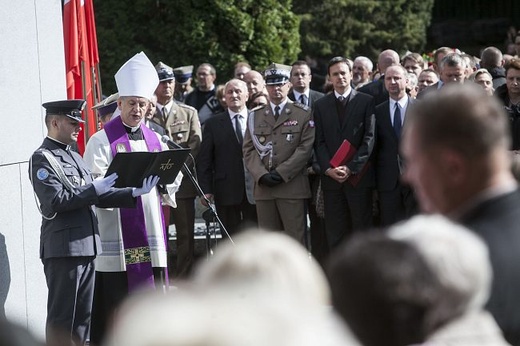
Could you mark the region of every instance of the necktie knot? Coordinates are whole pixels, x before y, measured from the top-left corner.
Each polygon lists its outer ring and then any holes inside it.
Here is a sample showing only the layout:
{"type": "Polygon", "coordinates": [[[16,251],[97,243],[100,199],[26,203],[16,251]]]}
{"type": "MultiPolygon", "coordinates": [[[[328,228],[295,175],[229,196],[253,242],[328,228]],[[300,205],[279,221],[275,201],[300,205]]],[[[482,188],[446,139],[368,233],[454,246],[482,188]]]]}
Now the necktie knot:
{"type": "Polygon", "coordinates": [[[277,106],[275,108],[275,115],[274,113],[275,120],[278,120],[278,118],[280,114],[279,111],[280,113],[280,108],[281,107],[277,106]]]}
{"type": "Polygon", "coordinates": [[[304,105],[308,105],[307,102],[307,96],[305,94],[301,94],[299,99],[300,103],[304,105]]]}

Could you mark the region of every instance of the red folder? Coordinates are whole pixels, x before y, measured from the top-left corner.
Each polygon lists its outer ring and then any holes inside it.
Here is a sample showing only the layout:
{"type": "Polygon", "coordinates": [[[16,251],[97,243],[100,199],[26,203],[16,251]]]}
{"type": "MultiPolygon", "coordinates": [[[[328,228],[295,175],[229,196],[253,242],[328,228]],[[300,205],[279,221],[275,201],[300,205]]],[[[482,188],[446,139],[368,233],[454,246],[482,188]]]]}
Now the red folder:
{"type": "MultiPolygon", "coordinates": [[[[330,161],[330,165],[334,168],[344,165],[352,160],[357,151],[357,150],[349,141],[345,139],[340,146],[330,161]]],[[[368,169],[370,162],[366,163],[358,174],[354,174],[349,176],[347,180],[351,185],[356,186],[364,175],[368,169]]]]}

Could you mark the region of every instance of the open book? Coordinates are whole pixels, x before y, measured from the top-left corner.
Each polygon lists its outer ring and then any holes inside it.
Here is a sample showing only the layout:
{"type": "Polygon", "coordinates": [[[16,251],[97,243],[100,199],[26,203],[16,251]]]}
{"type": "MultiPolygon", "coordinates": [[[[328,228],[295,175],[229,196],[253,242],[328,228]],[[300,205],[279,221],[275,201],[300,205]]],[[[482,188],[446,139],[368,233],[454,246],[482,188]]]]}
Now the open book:
{"type": "Polygon", "coordinates": [[[125,152],[117,153],[110,165],[105,175],[105,177],[115,172],[119,175],[113,187],[141,187],[144,179],[152,175],[161,177],[158,183],[164,185],[173,183],[189,154],[190,149],[175,149],[158,152],[125,152]]]}

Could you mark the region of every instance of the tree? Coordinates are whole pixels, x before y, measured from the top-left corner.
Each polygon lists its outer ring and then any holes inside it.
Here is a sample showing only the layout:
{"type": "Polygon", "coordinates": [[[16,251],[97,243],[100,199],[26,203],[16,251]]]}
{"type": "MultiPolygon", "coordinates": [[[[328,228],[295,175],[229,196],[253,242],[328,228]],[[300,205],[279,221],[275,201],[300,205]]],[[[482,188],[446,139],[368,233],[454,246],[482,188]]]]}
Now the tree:
{"type": "Polygon", "coordinates": [[[103,85],[106,94],[116,91],[113,75],[126,60],[142,49],[154,63],[161,61],[173,67],[185,65],[196,65],[205,62],[215,65],[220,82],[224,82],[232,76],[233,68],[237,61],[248,61],[255,69],[262,70],[271,62],[290,63],[295,60],[299,52],[299,18],[290,11],[292,0],[193,0],[189,1],[153,0],[95,0],[95,6],[103,85]]]}
{"type": "Polygon", "coordinates": [[[421,52],[426,43],[426,31],[430,23],[433,0],[394,0],[390,1],[358,0],[329,0],[322,2],[304,0],[300,2],[295,2],[295,12],[301,15],[302,54],[314,57],[324,57],[329,58],[336,55],[341,55],[352,58],[358,55],[363,55],[375,59],[380,51],[391,48],[403,54],[406,50],[421,52]]]}

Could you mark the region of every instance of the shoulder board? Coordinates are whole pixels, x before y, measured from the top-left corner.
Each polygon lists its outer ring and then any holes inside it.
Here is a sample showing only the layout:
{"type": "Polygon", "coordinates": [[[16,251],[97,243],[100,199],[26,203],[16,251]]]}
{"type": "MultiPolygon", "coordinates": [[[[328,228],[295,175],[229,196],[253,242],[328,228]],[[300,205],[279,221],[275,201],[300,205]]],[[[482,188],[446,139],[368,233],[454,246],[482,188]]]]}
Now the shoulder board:
{"type": "Polygon", "coordinates": [[[293,102],[294,106],[302,109],[306,111],[308,111],[310,108],[307,106],[303,104],[298,102],[294,102],[294,104],[293,102]]]}
{"type": "Polygon", "coordinates": [[[176,102],[179,107],[188,109],[194,111],[195,111],[197,110],[193,107],[180,102],[176,102]]]}
{"type": "Polygon", "coordinates": [[[252,110],[249,110],[254,112],[258,110],[262,109],[266,107],[266,105],[260,105],[256,107],[251,109],[252,110]]]}

